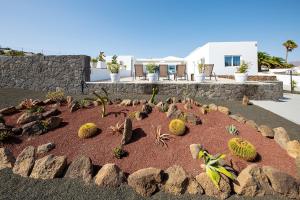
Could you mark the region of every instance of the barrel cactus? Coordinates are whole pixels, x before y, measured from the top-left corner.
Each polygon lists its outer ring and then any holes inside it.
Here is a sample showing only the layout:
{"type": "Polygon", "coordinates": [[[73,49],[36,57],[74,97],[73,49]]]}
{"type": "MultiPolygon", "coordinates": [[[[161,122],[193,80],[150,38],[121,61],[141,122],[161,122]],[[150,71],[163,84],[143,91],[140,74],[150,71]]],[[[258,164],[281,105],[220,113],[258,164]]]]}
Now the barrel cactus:
{"type": "Polygon", "coordinates": [[[170,122],[169,126],[169,130],[172,134],[177,135],[179,136],[184,134],[186,129],[184,121],[183,121],[179,119],[174,119],[170,122]]]}
{"type": "Polygon", "coordinates": [[[241,138],[231,138],[228,143],[228,147],[232,154],[233,154],[247,161],[252,161],[255,159],[257,154],[256,149],[251,143],[241,138]]]}
{"type": "Polygon", "coordinates": [[[79,138],[84,139],[92,137],[97,134],[98,130],[97,126],[93,123],[87,123],[83,125],[79,128],[78,135],[79,138]]]}

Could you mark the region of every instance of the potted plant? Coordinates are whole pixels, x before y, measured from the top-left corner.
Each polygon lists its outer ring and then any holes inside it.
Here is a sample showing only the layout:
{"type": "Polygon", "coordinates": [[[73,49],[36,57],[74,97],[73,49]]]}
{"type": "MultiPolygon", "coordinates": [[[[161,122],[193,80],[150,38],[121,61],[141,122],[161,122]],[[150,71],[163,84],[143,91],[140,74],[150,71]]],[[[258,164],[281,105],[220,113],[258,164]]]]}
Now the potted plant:
{"type": "Polygon", "coordinates": [[[99,68],[103,68],[101,69],[105,68],[104,69],[106,68],[105,56],[104,52],[101,51],[98,57],[99,63],[99,68]]]}
{"type": "Polygon", "coordinates": [[[92,68],[96,68],[97,66],[98,61],[97,58],[91,58],[91,64],[92,68]]]}
{"type": "Polygon", "coordinates": [[[198,70],[199,74],[195,76],[195,80],[198,82],[204,82],[205,78],[204,69],[204,64],[200,63],[199,65],[198,63],[198,70]]]}
{"type": "Polygon", "coordinates": [[[115,54],[112,58],[112,61],[107,63],[108,69],[110,72],[111,81],[114,82],[119,82],[120,78],[119,73],[120,68],[120,64],[117,61],[117,57],[115,54]]]}
{"type": "Polygon", "coordinates": [[[238,83],[245,83],[247,80],[248,75],[247,72],[249,67],[249,63],[247,63],[243,61],[242,61],[241,65],[237,68],[237,70],[234,75],[235,77],[235,81],[238,83]]]}
{"type": "Polygon", "coordinates": [[[150,63],[146,65],[146,69],[148,73],[147,76],[149,80],[149,82],[155,82],[157,81],[157,77],[155,72],[156,72],[157,67],[154,63],[150,63]]]}

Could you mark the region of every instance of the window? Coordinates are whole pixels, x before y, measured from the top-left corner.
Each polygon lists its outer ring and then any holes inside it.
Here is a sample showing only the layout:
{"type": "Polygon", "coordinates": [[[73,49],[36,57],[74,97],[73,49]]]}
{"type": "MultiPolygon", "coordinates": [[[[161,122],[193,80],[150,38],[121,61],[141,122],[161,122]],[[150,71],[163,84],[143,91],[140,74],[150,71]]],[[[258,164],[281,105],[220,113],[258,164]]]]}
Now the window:
{"type": "Polygon", "coordinates": [[[238,66],[240,66],[240,56],[226,56],[224,57],[225,63],[225,67],[238,66]]]}

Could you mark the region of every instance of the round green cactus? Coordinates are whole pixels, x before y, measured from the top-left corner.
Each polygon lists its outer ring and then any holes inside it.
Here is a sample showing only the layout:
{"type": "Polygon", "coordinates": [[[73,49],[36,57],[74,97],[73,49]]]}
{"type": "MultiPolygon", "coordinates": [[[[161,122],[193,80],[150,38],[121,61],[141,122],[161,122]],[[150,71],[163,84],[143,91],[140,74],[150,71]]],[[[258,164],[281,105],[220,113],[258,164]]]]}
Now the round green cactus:
{"type": "Polygon", "coordinates": [[[185,124],[182,120],[178,119],[174,119],[170,122],[169,126],[169,130],[172,134],[177,135],[179,136],[184,134],[186,129],[185,124]]]}
{"type": "Polygon", "coordinates": [[[228,143],[228,147],[232,154],[233,154],[247,161],[253,161],[256,157],[257,153],[256,152],[256,148],[249,142],[241,138],[231,138],[228,143]]]}
{"type": "Polygon", "coordinates": [[[79,138],[84,139],[92,137],[96,135],[98,131],[98,130],[97,126],[93,123],[87,123],[83,125],[79,128],[78,135],[79,138]]]}

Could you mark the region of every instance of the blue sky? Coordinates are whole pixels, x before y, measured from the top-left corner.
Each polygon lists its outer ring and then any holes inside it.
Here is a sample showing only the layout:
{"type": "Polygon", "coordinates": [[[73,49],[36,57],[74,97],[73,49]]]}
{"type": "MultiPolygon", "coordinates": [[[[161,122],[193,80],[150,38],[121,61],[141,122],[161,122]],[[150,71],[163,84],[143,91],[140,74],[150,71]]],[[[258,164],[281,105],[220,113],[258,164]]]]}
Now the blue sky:
{"type": "MultiPolygon", "coordinates": [[[[107,55],[113,54],[124,55],[134,55],[138,57],[161,57],[170,55],[179,56],[185,56],[195,48],[211,41],[258,41],[259,50],[268,52],[273,55],[284,57],[285,52],[282,43],[288,39],[294,39],[300,46],[300,29],[299,22],[300,0],[294,0],[195,0],[100,0],[96,1],[86,0],[0,0],[0,17],[1,21],[0,36],[0,45],[21,48],[25,50],[42,51],[52,54],[83,54],[96,56],[100,50],[105,51],[107,55]]],[[[289,55],[290,60],[300,60],[300,47],[289,55]]]]}

